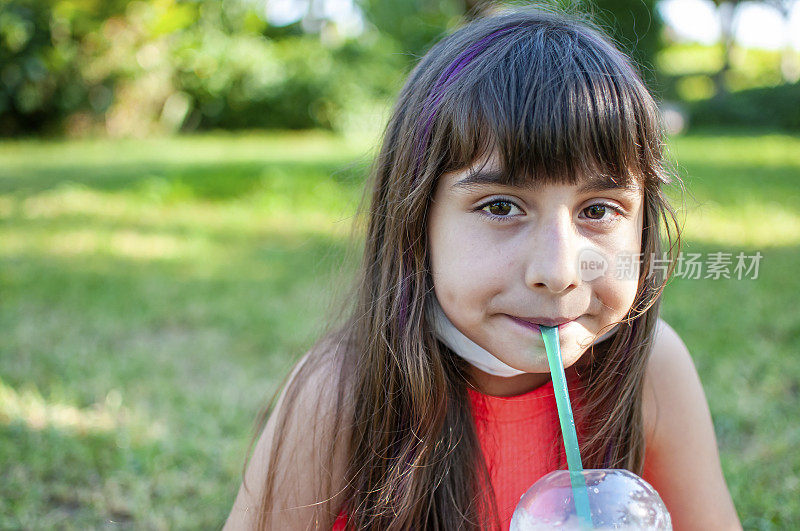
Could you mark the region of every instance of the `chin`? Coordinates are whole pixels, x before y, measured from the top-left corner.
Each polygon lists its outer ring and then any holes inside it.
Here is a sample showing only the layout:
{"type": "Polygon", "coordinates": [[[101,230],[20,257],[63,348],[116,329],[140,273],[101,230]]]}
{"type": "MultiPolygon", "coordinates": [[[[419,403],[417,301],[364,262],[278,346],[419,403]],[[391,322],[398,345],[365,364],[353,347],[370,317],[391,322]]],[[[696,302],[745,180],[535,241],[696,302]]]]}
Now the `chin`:
{"type": "Polygon", "coordinates": [[[583,354],[575,356],[563,360],[565,369],[570,368],[578,364],[581,360],[583,356],[583,354]]]}
{"type": "MultiPolygon", "coordinates": [[[[569,345],[562,345],[561,353],[562,363],[565,369],[569,368],[579,363],[583,357],[587,354],[589,348],[582,348],[579,341],[571,342],[569,345]]],[[[584,340],[583,343],[590,341],[591,337],[587,340],[584,340]]],[[[549,364],[548,366],[548,372],[549,370],[549,364]]]]}

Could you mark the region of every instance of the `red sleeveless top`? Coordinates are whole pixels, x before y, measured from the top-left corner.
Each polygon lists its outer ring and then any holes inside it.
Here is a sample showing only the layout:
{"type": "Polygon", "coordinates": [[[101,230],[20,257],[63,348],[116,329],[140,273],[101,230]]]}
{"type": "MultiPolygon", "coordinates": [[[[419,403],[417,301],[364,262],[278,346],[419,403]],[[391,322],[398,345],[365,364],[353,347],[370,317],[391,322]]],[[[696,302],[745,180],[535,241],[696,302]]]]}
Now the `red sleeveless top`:
{"type": "MultiPolygon", "coordinates": [[[[496,500],[501,529],[508,531],[513,512],[521,497],[533,483],[551,471],[567,468],[552,381],[526,393],[510,397],[500,397],[488,395],[469,389],[468,394],[478,437],[490,476],[496,500]]],[[[341,512],[333,527],[333,531],[342,531],[346,530],[347,516],[341,512]]],[[[570,381],[571,399],[576,392],[570,381]]]]}

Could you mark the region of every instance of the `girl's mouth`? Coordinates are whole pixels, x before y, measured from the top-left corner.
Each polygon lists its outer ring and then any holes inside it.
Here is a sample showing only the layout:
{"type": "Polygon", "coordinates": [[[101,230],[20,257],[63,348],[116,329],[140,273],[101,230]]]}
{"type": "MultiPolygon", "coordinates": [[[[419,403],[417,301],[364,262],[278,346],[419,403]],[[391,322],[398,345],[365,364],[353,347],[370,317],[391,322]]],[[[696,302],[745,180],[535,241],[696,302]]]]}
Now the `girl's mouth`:
{"type": "Polygon", "coordinates": [[[545,326],[557,326],[560,333],[565,328],[575,321],[575,319],[566,317],[548,318],[522,318],[509,315],[507,316],[516,323],[530,330],[541,333],[540,325],[545,326]]]}

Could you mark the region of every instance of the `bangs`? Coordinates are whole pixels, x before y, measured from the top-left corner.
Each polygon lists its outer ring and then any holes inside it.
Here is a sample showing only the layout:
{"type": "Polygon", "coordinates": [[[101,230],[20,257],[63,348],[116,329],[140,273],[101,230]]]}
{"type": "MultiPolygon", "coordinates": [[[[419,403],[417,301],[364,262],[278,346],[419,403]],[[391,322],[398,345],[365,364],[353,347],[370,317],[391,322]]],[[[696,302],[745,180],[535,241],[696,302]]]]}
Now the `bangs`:
{"type": "Polygon", "coordinates": [[[623,56],[600,37],[578,33],[567,27],[547,29],[532,27],[517,30],[494,43],[470,65],[442,96],[436,123],[440,132],[432,140],[442,142],[441,172],[460,170],[491,153],[498,154],[505,185],[524,186],[533,182],[573,184],[588,176],[608,177],[618,184],[627,185],[660,179],[661,139],[657,107],[643,84],[623,56]]]}

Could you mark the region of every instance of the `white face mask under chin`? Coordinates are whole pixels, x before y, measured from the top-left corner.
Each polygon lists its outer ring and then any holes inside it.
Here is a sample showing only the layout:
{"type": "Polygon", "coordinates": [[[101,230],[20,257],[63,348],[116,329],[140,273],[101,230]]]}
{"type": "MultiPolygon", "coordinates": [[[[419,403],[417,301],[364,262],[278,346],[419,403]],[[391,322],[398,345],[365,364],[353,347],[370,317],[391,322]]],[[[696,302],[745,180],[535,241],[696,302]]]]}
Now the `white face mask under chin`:
{"type": "MultiPolygon", "coordinates": [[[[437,338],[457,354],[475,367],[489,374],[502,377],[512,377],[526,373],[508,365],[475,343],[458,330],[447,317],[435,296],[431,293],[426,302],[426,314],[437,338]]],[[[616,326],[592,343],[594,345],[612,336],[620,326],[616,326]]],[[[545,350],[541,346],[541,352],[534,352],[534,356],[546,356],[545,350]]]]}

